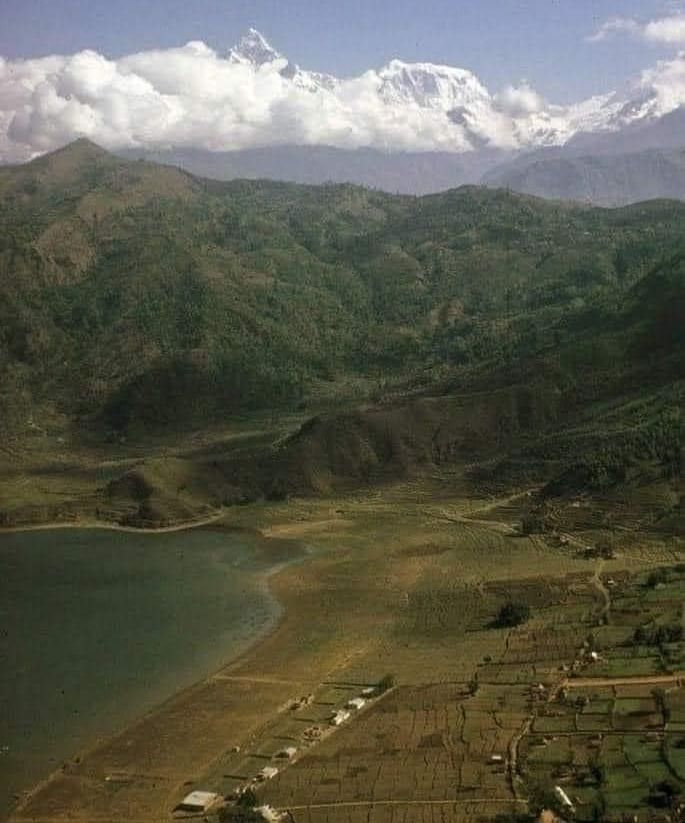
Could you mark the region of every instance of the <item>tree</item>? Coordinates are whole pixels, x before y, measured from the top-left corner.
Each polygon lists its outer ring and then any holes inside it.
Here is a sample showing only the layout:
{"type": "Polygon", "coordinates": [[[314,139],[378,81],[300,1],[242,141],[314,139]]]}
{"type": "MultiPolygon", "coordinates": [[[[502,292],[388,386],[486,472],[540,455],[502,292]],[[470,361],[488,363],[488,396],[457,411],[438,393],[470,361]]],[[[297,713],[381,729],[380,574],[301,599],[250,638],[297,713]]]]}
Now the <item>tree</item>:
{"type": "Polygon", "coordinates": [[[530,617],[531,612],[529,607],[526,603],[509,601],[500,608],[494,624],[498,627],[515,627],[527,621],[530,617]]]}
{"type": "Polygon", "coordinates": [[[649,805],[656,808],[672,808],[682,793],[680,787],[672,779],[666,779],[656,784],[651,787],[648,799],[649,805]]]}
{"type": "Polygon", "coordinates": [[[470,679],[467,685],[467,690],[469,694],[473,696],[477,693],[479,688],[479,683],[478,674],[479,673],[475,672],[473,678],[470,679]]]}
{"type": "Polygon", "coordinates": [[[239,795],[234,805],[226,807],[220,811],[219,816],[220,823],[255,823],[264,819],[259,812],[255,811],[255,807],[259,806],[259,801],[255,792],[251,787],[246,787],[239,795]]]}
{"type": "Polygon", "coordinates": [[[648,588],[653,588],[668,581],[668,571],[662,567],[651,572],[648,576],[646,583],[648,588]]]}
{"type": "Polygon", "coordinates": [[[386,674],[378,683],[376,687],[377,693],[381,694],[389,690],[395,686],[395,679],[394,675],[390,674],[386,674]]]}
{"type": "Polygon", "coordinates": [[[252,788],[248,787],[240,794],[236,802],[236,806],[243,808],[253,808],[258,805],[259,802],[256,794],[252,788]]]}
{"type": "Polygon", "coordinates": [[[261,814],[253,809],[236,806],[230,806],[221,810],[219,814],[219,819],[220,823],[263,823],[264,818],[261,814]]]}
{"type": "Polygon", "coordinates": [[[601,536],[597,541],[595,545],[596,552],[599,557],[610,560],[615,558],[612,542],[608,536],[601,536]]]}

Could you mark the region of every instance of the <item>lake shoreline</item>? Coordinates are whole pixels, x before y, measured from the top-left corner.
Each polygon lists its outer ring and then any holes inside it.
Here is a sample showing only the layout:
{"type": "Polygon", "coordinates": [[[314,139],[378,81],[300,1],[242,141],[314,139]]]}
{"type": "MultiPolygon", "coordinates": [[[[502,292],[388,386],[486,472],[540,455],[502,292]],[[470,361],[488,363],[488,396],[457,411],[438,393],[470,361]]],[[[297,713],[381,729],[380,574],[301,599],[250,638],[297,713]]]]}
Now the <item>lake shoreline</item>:
{"type": "MultiPolygon", "coordinates": [[[[192,695],[227,669],[239,666],[263,644],[276,634],[287,616],[284,602],[274,593],[273,580],[291,566],[303,562],[310,554],[305,547],[295,541],[269,536],[258,529],[234,528],[223,522],[224,512],[210,519],[157,529],[142,529],[98,522],[62,523],[0,529],[0,536],[29,532],[43,532],[55,529],[102,530],[145,535],[152,535],[214,527],[211,531],[250,535],[258,540],[255,550],[257,558],[265,548],[280,549],[272,565],[262,571],[254,572],[255,587],[262,595],[272,611],[271,616],[245,644],[239,643],[237,651],[213,666],[209,673],[179,689],[175,689],[160,701],[109,733],[93,736],[86,745],[78,748],[65,758],[60,758],[62,765],[51,770],[46,776],[15,795],[17,799],[13,806],[0,816],[0,820],[10,821],[21,815],[21,810],[34,798],[71,769],[94,755],[101,749],[130,734],[132,730],[149,720],[164,713],[171,705],[193,699],[192,695]],[[276,559],[281,552],[285,555],[285,559],[276,559]]],[[[266,562],[272,557],[269,550],[266,562]]]]}
{"type": "Polygon", "coordinates": [[[0,526],[0,535],[66,529],[99,529],[134,534],[166,534],[190,530],[218,524],[224,519],[226,513],[221,511],[202,519],[183,521],[173,525],[154,527],[140,527],[123,525],[112,521],[98,520],[48,521],[11,526],[0,526]]]}

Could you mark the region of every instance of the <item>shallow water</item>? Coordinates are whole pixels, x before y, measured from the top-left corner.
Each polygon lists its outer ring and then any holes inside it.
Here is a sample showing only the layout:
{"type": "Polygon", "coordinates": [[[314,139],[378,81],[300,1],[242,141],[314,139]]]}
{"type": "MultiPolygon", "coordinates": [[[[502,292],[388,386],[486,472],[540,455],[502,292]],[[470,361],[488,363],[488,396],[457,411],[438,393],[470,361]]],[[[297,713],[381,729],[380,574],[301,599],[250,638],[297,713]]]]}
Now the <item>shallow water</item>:
{"type": "Polygon", "coordinates": [[[262,577],[269,567],[254,538],[207,530],[148,535],[99,530],[61,530],[0,534],[0,819],[12,808],[14,795],[26,789],[100,737],[111,734],[180,689],[196,681],[242,651],[275,621],[279,607],[266,593],[262,577]]]}

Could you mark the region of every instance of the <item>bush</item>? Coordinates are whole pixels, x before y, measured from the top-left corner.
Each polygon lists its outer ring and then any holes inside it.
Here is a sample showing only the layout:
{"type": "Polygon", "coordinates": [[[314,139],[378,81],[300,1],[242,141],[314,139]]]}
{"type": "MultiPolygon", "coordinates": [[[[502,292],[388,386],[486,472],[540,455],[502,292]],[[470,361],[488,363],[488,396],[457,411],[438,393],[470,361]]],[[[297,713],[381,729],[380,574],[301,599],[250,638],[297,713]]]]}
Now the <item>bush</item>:
{"type": "Polygon", "coordinates": [[[219,815],[219,823],[256,823],[263,820],[261,814],[255,811],[255,807],[259,805],[259,801],[256,794],[252,788],[248,787],[237,798],[234,805],[228,806],[220,810],[219,815]]]}
{"type": "Polygon", "coordinates": [[[609,560],[614,559],[615,556],[611,540],[608,537],[604,536],[599,538],[595,546],[598,557],[609,560]]]}
{"type": "Polygon", "coordinates": [[[499,611],[494,625],[501,628],[506,627],[515,627],[527,621],[530,617],[531,612],[529,607],[526,603],[510,601],[502,606],[499,611]]]}
{"type": "Polygon", "coordinates": [[[684,633],[682,624],[678,623],[673,623],[659,626],[641,626],[636,629],[634,633],[634,641],[639,644],[650,645],[660,645],[678,642],[683,639],[684,633]]]}
{"type": "Polygon", "coordinates": [[[219,819],[220,823],[263,823],[264,818],[260,813],[251,809],[235,807],[227,807],[221,810],[219,814],[219,819]]]}
{"type": "Polygon", "coordinates": [[[237,805],[223,808],[219,813],[219,823],[263,823],[264,819],[260,813],[251,808],[243,807],[237,805]]]}
{"type": "Polygon", "coordinates": [[[389,690],[395,686],[395,679],[394,675],[390,674],[386,674],[378,683],[376,687],[377,693],[380,694],[384,693],[389,690]]]}
{"type": "Polygon", "coordinates": [[[256,794],[252,788],[248,787],[241,793],[236,802],[236,806],[243,808],[253,808],[259,804],[259,802],[256,794]]]}
{"type": "Polygon", "coordinates": [[[662,567],[653,571],[648,575],[646,583],[647,587],[654,588],[658,585],[668,582],[668,571],[662,567]]]}
{"type": "Polygon", "coordinates": [[[522,518],[521,523],[521,533],[526,536],[536,534],[543,534],[551,531],[552,527],[550,520],[550,516],[547,510],[543,507],[539,507],[526,513],[522,518]]]}
{"type": "Polygon", "coordinates": [[[652,787],[647,801],[650,806],[657,808],[670,808],[674,802],[681,794],[680,788],[674,780],[667,779],[658,783],[652,787]]]}

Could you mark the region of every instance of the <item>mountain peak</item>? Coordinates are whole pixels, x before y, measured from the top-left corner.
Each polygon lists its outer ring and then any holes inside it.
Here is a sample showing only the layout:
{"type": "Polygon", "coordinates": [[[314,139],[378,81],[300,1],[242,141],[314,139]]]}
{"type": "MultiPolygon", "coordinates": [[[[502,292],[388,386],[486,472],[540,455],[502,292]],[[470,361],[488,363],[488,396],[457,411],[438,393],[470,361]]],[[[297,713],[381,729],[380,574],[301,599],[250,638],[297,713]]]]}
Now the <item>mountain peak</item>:
{"type": "Polygon", "coordinates": [[[57,151],[66,152],[77,153],[94,157],[98,157],[109,156],[109,152],[96,143],[85,137],[80,137],[67,144],[57,151]]]}
{"type": "Polygon", "coordinates": [[[380,94],[386,102],[401,105],[412,103],[425,108],[441,109],[447,113],[464,106],[489,105],[491,99],[487,90],[473,73],[465,69],[429,63],[407,63],[395,58],[378,72],[381,83],[380,94]]]}
{"type": "Polygon", "coordinates": [[[36,158],[36,162],[40,161],[52,164],[58,163],[63,166],[65,162],[75,166],[80,166],[88,162],[101,161],[114,158],[108,151],[86,137],[81,137],[72,141],[53,151],[36,158]]]}
{"type": "Polygon", "coordinates": [[[231,49],[230,56],[235,62],[247,62],[257,65],[273,62],[281,57],[280,53],[275,50],[264,36],[256,28],[249,28],[247,32],[243,35],[235,48],[231,49]]]}
{"type": "Polygon", "coordinates": [[[122,162],[100,146],[85,137],[81,137],[53,151],[35,158],[30,164],[36,170],[40,169],[48,173],[50,177],[56,181],[68,178],[86,168],[94,166],[103,167],[122,162]]]}

